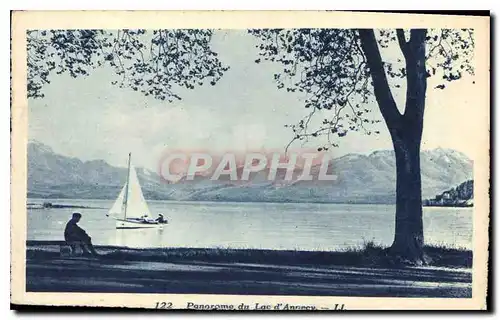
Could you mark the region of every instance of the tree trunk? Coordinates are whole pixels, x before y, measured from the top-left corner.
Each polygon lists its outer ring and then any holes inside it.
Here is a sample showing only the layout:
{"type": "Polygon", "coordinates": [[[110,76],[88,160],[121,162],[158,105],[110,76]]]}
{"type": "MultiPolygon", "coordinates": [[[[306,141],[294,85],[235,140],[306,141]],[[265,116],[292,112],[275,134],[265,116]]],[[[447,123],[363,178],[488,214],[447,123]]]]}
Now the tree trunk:
{"type": "Polygon", "coordinates": [[[403,31],[398,29],[398,40],[406,62],[407,76],[407,86],[405,111],[397,124],[388,124],[395,150],[397,172],[395,234],[394,241],[391,247],[391,253],[409,262],[421,264],[426,262],[423,252],[424,241],[422,215],[422,201],[420,159],[420,149],[423,126],[427,80],[427,74],[425,66],[425,45],[426,29],[412,29],[410,41],[406,42],[403,31]]]}
{"type": "Polygon", "coordinates": [[[410,40],[406,41],[405,32],[401,29],[396,30],[398,43],[405,59],[407,87],[405,108],[404,115],[399,112],[388,83],[374,31],[369,29],[359,29],[358,31],[363,51],[372,76],[375,97],[388,128],[394,145],[397,172],[395,234],[394,241],[389,251],[393,255],[400,258],[406,262],[420,264],[425,262],[423,251],[424,238],[423,233],[421,180],[420,167],[420,147],[423,128],[423,121],[427,81],[425,47],[426,29],[411,29],[410,34],[410,40]]]}
{"type": "Polygon", "coordinates": [[[422,215],[421,177],[420,166],[420,139],[421,133],[413,126],[390,130],[394,146],[396,162],[396,206],[395,229],[394,241],[390,249],[391,254],[403,260],[418,264],[424,263],[423,248],[424,241],[422,215]]]}

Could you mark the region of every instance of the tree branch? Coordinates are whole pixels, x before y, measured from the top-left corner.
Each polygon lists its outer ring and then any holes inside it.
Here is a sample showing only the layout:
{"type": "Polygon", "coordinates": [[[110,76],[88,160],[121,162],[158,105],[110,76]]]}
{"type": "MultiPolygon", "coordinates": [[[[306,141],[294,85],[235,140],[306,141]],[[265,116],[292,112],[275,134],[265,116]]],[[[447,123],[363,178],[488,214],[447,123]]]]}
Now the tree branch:
{"type": "Polygon", "coordinates": [[[407,90],[404,116],[410,120],[414,124],[423,125],[423,116],[425,105],[425,98],[427,85],[426,64],[426,51],[425,40],[427,33],[427,29],[412,29],[409,47],[411,53],[406,60],[407,73],[407,90]]]}
{"type": "Polygon", "coordinates": [[[404,31],[403,29],[396,29],[398,43],[404,56],[406,57],[408,49],[408,44],[406,41],[404,31]]]}
{"type": "Polygon", "coordinates": [[[374,92],[377,101],[381,112],[385,120],[389,126],[393,126],[400,120],[401,114],[398,109],[389,86],[387,77],[385,73],[382,60],[373,29],[358,29],[359,37],[361,41],[361,47],[366,58],[373,82],[374,92]]]}

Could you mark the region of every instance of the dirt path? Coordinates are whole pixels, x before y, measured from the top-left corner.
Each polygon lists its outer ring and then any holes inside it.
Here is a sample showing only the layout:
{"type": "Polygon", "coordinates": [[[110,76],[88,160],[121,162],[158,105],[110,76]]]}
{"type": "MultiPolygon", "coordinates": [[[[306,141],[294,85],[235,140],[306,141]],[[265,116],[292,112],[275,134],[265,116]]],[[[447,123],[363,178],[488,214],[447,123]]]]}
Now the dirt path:
{"type": "Polygon", "coordinates": [[[392,269],[386,268],[369,268],[346,266],[314,266],[306,265],[270,264],[260,261],[252,263],[210,262],[197,261],[189,258],[158,261],[149,261],[143,256],[138,260],[119,260],[104,256],[99,261],[61,259],[54,251],[43,248],[32,248],[37,254],[28,254],[26,279],[27,283],[27,291],[51,292],[112,292],[135,293],[184,293],[274,295],[319,295],[342,296],[441,297],[471,297],[471,269],[419,268],[392,269]]]}

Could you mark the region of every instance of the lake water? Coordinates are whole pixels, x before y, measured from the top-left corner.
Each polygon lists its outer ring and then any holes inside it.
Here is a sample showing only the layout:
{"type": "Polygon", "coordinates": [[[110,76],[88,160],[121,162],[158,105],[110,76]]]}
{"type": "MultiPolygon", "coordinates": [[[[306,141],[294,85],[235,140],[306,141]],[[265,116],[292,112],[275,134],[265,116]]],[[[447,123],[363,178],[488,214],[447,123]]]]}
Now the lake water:
{"type": "MultiPolygon", "coordinates": [[[[66,200],[51,200],[51,203],[99,207],[104,209],[77,209],[82,213],[83,217],[79,224],[89,233],[95,245],[116,245],[132,247],[158,247],[241,248],[319,250],[334,250],[359,245],[366,241],[373,240],[377,243],[388,246],[393,242],[395,205],[308,204],[304,203],[243,203],[164,201],[148,201],[152,215],[163,213],[170,223],[162,230],[153,229],[145,230],[116,230],[114,220],[105,216],[114,201],[98,200],[66,200]]],[[[472,208],[432,208],[424,207],[424,236],[427,244],[443,244],[448,246],[472,248],[472,208]]],[[[74,209],[28,209],[28,240],[63,240],[63,230],[74,209]]],[[[42,200],[30,199],[28,203],[42,203],[42,200]]]]}

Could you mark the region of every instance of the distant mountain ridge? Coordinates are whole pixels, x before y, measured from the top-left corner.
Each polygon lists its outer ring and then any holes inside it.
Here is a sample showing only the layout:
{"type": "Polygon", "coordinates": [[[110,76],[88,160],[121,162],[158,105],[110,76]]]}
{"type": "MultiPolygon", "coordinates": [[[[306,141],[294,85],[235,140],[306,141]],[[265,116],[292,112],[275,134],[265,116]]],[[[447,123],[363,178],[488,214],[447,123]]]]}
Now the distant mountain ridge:
{"type": "MultiPolygon", "coordinates": [[[[49,147],[37,141],[29,141],[28,146],[28,196],[35,198],[83,198],[110,199],[115,198],[125,182],[127,169],[112,166],[103,160],[82,161],[77,158],[68,157],[57,154],[49,147]]],[[[162,197],[161,189],[162,185],[158,176],[155,172],[142,168],[136,168],[145,196],[153,199],[162,197]]]]}
{"type": "MultiPolygon", "coordinates": [[[[251,185],[234,184],[230,181],[213,181],[198,175],[195,180],[172,184],[164,183],[157,173],[143,168],[136,168],[145,197],[152,200],[244,201],[284,202],[365,203],[394,203],[395,197],[396,174],[394,152],[389,150],[373,151],[370,155],[349,154],[332,160],[329,170],[338,176],[337,181],[299,181],[291,185],[280,185],[265,179],[263,171],[251,176],[251,185]]],[[[54,153],[51,148],[39,142],[31,141],[28,145],[28,198],[72,198],[115,199],[125,181],[126,169],[112,166],[102,160],[83,161],[54,153]]],[[[421,153],[422,182],[424,199],[432,197],[441,192],[472,178],[472,161],[463,154],[455,150],[439,148],[421,153]]]]}

